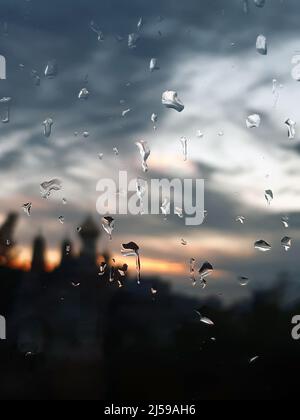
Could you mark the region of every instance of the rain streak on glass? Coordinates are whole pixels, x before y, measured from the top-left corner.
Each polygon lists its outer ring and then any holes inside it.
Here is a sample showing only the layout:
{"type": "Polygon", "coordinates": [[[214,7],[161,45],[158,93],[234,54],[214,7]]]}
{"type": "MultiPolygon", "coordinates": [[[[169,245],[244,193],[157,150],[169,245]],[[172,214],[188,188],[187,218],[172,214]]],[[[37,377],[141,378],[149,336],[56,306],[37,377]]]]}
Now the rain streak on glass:
{"type": "Polygon", "coordinates": [[[50,118],[48,118],[42,123],[44,134],[45,137],[48,138],[50,137],[52,132],[53,120],[50,118]]]}
{"type": "Polygon", "coordinates": [[[254,247],[256,249],[262,252],[267,252],[271,250],[271,245],[269,245],[266,241],[262,240],[259,240],[255,242],[254,247]]]}
{"type": "Polygon", "coordinates": [[[62,188],[62,182],[58,179],[53,179],[53,180],[46,182],[42,183],[40,186],[42,196],[44,199],[48,199],[53,191],[60,191],[62,188]]]}
{"type": "Polygon", "coordinates": [[[136,185],[136,192],[137,196],[139,199],[140,200],[141,214],[144,214],[144,198],[147,191],[147,183],[144,179],[140,178],[137,178],[136,185]]]}
{"type": "Polygon", "coordinates": [[[267,41],[266,37],[264,35],[260,35],[257,37],[256,46],[257,52],[262,55],[267,55],[268,52],[267,41]]]}
{"type": "Polygon", "coordinates": [[[193,286],[197,285],[196,284],[196,278],[195,274],[196,266],[196,262],[195,258],[191,258],[190,261],[190,277],[192,281],[193,286]]]}
{"type": "Polygon", "coordinates": [[[296,136],[296,122],[290,119],[287,119],[285,122],[286,127],[287,125],[288,131],[288,138],[290,139],[294,139],[296,136]]]}
{"type": "Polygon", "coordinates": [[[112,234],[115,227],[115,220],[111,217],[107,216],[102,218],[102,226],[105,232],[109,235],[110,239],[111,241],[112,239],[112,234]]]}
{"type": "Polygon", "coordinates": [[[183,104],[179,98],[177,92],[173,91],[165,91],[162,96],[162,104],[166,106],[168,108],[176,110],[177,112],[181,112],[184,110],[184,106],[183,104]]]}
{"type": "Polygon", "coordinates": [[[102,31],[99,26],[98,26],[96,22],[92,21],[91,21],[90,25],[90,29],[95,33],[97,34],[97,38],[99,42],[105,41],[104,40],[104,35],[102,31]]]}
{"type": "Polygon", "coordinates": [[[209,326],[213,326],[215,325],[213,321],[206,317],[202,315],[199,311],[195,311],[196,313],[200,318],[200,322],[205,324],[209,326]]]}

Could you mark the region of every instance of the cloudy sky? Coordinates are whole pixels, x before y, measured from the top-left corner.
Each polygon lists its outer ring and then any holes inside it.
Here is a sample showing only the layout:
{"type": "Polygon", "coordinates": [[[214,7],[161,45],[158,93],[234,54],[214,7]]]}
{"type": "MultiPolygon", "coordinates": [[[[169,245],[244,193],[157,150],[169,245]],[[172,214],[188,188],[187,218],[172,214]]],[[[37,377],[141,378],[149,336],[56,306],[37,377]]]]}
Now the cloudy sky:
{"type": "Polygon", "coordinates": [[[108,248],[119,260],[121,243],[135,241],[140,245],[144,273],[155,273],[170,279],[173,286],[189,293],[203,295],[222,293],[228,299],[247,295],[252,288],[265,287],[282,271],[289,271],[296,279],[299,274],[298,254],[299,250],[300,200],[300,149],[299,136],[289,140],[285,121],[289,118],[296,122],[300,120],[299,96],[300,84],[291,77],[292,57],[300,51],[299,26],[300,5],[298,0],[267,0],[263,8],[256,7],[254,0],[248,0],[248,13],[245,13],[244,0],[187,0],[183,2],[172,0],[1,0],[0,53],[7,59],[7,81],[0,81],[0,97],[12,97],[10,123],[0,125],[0,206],[1,220],[11,210],[21,213],[17,233],[21,262],[29,260],[31,241],[41,229],[47,240],[49,263],[58,263],[60,242],[66,236],[73,238],[75,250],[79,249],[76,230],[88,213],[93,215],[101,231],[100,216],[96,211],[96,184],[100,178],[117,179],[120,170],[127,170],[130,177],[143,176],[139,154],[135,142],[142,139],[148,142],[151,149],[148,178],[205,178],[205,207],[209,215],[201,227],[186,227],[178,217],[148,216],[117,216],[115,233],[111,244],[104,232],[98,246],[108,248]],[[190,286],[188,265],[191,257],[196,258],[199,264],[209,260],[215,270],[205,291],[190,286]],[[165,90],[176,90],[186,109],[181,113],[162,107],[161,96],[165,90]],[[39,184],[60,177],[64,189],[47,200],[41,198],[39,184]],[[140,40],[135,49],[128,48],[128,34],[136,32],[140,16],[144,22],[140,32],[140,40]],[[268,42],[268,53],[265,57],[256,51],[256,39],[259,34],[265,35],[268,42]],[[47,64],[53,58],[58,62],[58,75],[50,80],[43,75],[47,64]],[[246,117],[254,113],[261,115],[261,126],[256,129],[246,129],[246,117]],[[266,254],[255,250],[253,244],[260,238],[272,244],[272,250],[266,254]],[[47,139],[43,134],[42,122],[47,118],[53,118],[52,136],[47,139]],[[180,139],[184,135],[188,140],[188,162],[183,161],[180,139]],[[286,253],[280,243],[284,236],[293,237],[293,247],[286,253]],[[28,218],[20,208],[26,202],[33,202],[32,216],[28,218]],[[158,59],[159,70],[150,73],[148,64],[153,56],[158,59]],[[247,288],[240,288],[237,276],[248,276],[251,280],[247,288]],[[78,93],[85,86],[91,94],[87,101],[78,99],[78,93]],[[274,201],[268,206],[264,196],[267,189],[274,191],[274,201]],[[290,228],[286,230],[280,220],[284,216],[290,216],[290,228]],[[102,42],[91,28],[91,21],[103,34],[102,42]],[[157,113],[159,120],[155,131],[151,120],[152,113],[157,113]],[[32,76],[33,69],[40,77],[42,82],[37,87],[32,76]],[[236,216],[245,216],[245,225],[235,222],[236,216]],[[121,114],[126,109],[132,110],[124,119],[121,114]],[[119,156],[114,156],[113,147],[118,147],[119,156]],[[61,215],[66,219],[63,226],[58,219],[61,215]],[[180,245],[182,237],[188,242],[187,246],[180,245]],[[68,204],[63,206],[62,198],[68,199],[68,204]],[[83,132],[89,132],[89,137],[84,139],[83,132]],[[199,129],[203,134],[202,139],[197,136],[199,129]]]}

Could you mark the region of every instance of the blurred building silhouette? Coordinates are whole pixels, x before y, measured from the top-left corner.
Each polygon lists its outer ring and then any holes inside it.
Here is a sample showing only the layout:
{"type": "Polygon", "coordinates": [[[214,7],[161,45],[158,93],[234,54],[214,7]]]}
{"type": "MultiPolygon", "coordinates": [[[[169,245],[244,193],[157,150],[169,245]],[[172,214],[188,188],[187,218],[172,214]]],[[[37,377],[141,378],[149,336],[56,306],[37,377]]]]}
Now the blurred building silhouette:
{"type": "Polygon", "coordinates": [[[41,234],[34,239],[33,248],[33,254],[31,266],[31,271],[35,273],[42,273],[46,271],[46,261],[45,257],[46,249],[46,242],[42,235],[41,234]]]}

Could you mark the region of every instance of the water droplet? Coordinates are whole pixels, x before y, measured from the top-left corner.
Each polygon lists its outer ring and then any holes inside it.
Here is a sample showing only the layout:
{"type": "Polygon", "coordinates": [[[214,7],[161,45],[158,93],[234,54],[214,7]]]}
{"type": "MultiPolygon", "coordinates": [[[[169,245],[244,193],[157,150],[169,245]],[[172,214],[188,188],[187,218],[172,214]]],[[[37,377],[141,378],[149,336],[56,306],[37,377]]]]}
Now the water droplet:
{"type": "Polygon", "coordinates": [[[119,156],[119,150],[115,147],[114,146],[113,151],[115,155],[115,156],[119,156]]]}
{"type": "Polygon", "coordinates": [[[39,74],[36,70],[33,69],[31,72],[31,76],[33,80],[35,86],[40,86],[41,80],[41,78],[39,74]]]}
{"type": "Polygon", "coordinates": [[[300,81],[300,54],[297,54],[293,56],[291,62],[293,66],[291,74],[293,79],[297,81],[300,81]]]}
{"type": "Polygon", "coordinates": [[[254,245],[255,249],[256,249],[262,252],[267,252],[271,250],[271,245],[269,245],[266,241],[262,240],[257,240],[259,241],[256,241],[254,245]]]}
{"type": "Polygon", "coordinates": [[[51,135],[53,123],[53,120],[51,118],[47,118],[42,124],[44,129],[44,136],[47,138],[49,138],[51,135]]]}
{"type": "Polygon", "coordinates": [[[285,124],[288,128],[288,138],[290,139],[294,139],[296,136],[296,122],[290,119],[287,119],[285,123],[285,124]]]}
{"type": "Polygon", "coordinates": [[[266,0],[254,0],[254,4],[258,7],[263,8],[265,5],[266,0]]]}
{"type": "Polygon", "coordinates": [[[138,199],[139,197],[141,208],[141,214],[144,214],[144,198],[147,191],[147,183],[144,179],[140,178],[137,178],[136,187],[136,192],[138,199]]]}
{"type": "Polygon", "coordinates": [[[155,125],[158,121],[158,115],[154,113],[151,115],[151,120],[154,125],[154,129],[156,129],[156,125],[155,125]]]}
{"type": "Polygon", "coordinates": [[[196,271],[196,262],[195,258],[191,258],[190,261],[190,277],[192,281],[193,286],[197,285],[196,284],[195,269],[196,271]]]}
{"type": "Polygon", "coordinates": [[[42,197],[46,199],[50,197],[52,191],[60,191],[62,188],[62,182],[58,179],[57,179],[50,180],[52,181],[42,183],[40,186],[42,197]]]}
{"type": "Polygon", "coordinates": [[[82,227],[77,227],[76,229],[77,233],[80,233],[82,231],[82,227]]]}
{"type": "Polygon", "coordinates": [[[23,205],[22,208],[26,215],[29,216],[31,215],[32,203],[27,203],[23,205]]]}
{"type": "Polygon", "coordinates": [[[222,131],[221,130],[218,134],[219,137],[223,137],[224,136],[224,132],[222,131]]]}
{"type": "Polygon", "coordinates": [[[95,33],[97,34],[97,38],[99,42],[103,42],[105,38],[103,33],[99,26],[98,26],[96,22],[92,21],[91,21],[90,25],[90,29],[95,33]]]}
{"type": "Polygon", "coordinates": [[[138,142],[136,142],[136,146],[138,147],[142,160],[142,168],[144,172],[148,172],[148,168],[147,161],[150,156],[151,152],[147,142],[142,140],[138,142]]]}
{"type": "Polygon", "coordinates": [[[87,88],[83,88],[79,93],[78,98],[81,99],[87,100],[89,98],[90,94],[89,90],[87,88]]]}
{"type": "Polygon", "coordinates": [[[160,69],[158,65],[158,61],[157,58],[153,58],[150,60],[150,64],[149,66],[150,72],[153,72],[160,69]]]}
{"type": "Polygon", "coordinates": [[[213,326],[215,325],[213,321],[208,318],[204,316],[202,316],[202,315],[199,311],[195,311],[200,318],[200,322],[205,324],[209,326],[213,326]]]}
{"type": "Polygon", "coordinates": [[[121,115],[122,115],[123,118],[125,118],[131,111],[130,107],[129,109],[124,110],[121,115]]]}
{"type": "Polygon", "coordinates": [[[62,204],[64,205],[68,205],[66,204],[68,203],[66,198],[63,198],[62,200],[62,204]]]}
{"type": "Polygon", "coordinates": [[[281,222],[282,222],[284,227],[287,228],[289,228],[289,217],[287,216],[285,216],[281,218],[281,222]]]}
{"type": "Polygon", "coordinates": [[[104,155],[105,154],[102,153],[98,154],[99,161],[100,160],[102,160],[104,156],[104,155]]]}
{"type": "Polygon", "coordinates": [[[181,112],[184,110],[184,106],[180,99],[179,100],[177,92],[173,91],[165,91],[162,96],[162,104],[169,108],[173,109],[179,112],[181,112]]]}
{"type": "Polygon", "coordinates": [[[257,52],[262,55],[267,55],[268,52],[267,41],[266,37],[264,35],[260,35],[257,37],[256,46],[257,52]]]}
{"type": "Polygon", "coordinates": [[[249,116],[248,117],[246,121],[246,125],[248,129],[253,128],[259,128],[261,122],[261,118],[258,114],[254,114],[249,116]]]}
{"type": "Polygon", "coordinates": [[[246,219],[245,218],[244,216],[237,216],[235,220],[235,221],[239,223],[244,224],[246,219]]]}
{"type": "Polygon", "coordinates": [[[140,284],[141,278],[141,264],[139,251],[139,247],[136,243],[132,242],[131,242],[127,244],[123,244],[122,247],[121,251],[122,255],[127,256],[125,257],[135,256],[136,258],[136,265],[137,279],[137,283],[140,284]]]}
{"type": "Polygon", "coordinates": [[[139,22],[138,20],[137,28],[139,32],[142,28],[144,22],[143,21],[143,17],[140,17],[139,22]]]}
{"type": "Polygon", "coordinates": [[[158,294],[158,290],[155,288],[153,287],[149,290],[151,290],[151,294],[154,296],[156,296],[158,294]]]}
{"type": "Polygon", "coordinates": [[[170,214],[170,205],[171,207],[170,200],[168,198],[164,198],[161,208],[162,214],[166,216],[170,214]]]}
{"type": "Polygon", "coordinates": [[[138,43],[140,40],[140,35],[136,33],[132,33],[128,35],[128,46],[131,50],[132,49],[136,48],[138,43]]]}
{"type": "Polygon", "coordinates": [[[204,134],[200,131],[202,130],[198,130],[196,136],[199,138],[203,138],[204,136],[204,134]]]}
{"type": "Polygon", "coordinates": [[[48,62],[46,67],[45,70],[45,77],[49,78],[47,79],[52,79],[56,77],[58,73],[58,67],[57,62],[56,60],[52,60],[48,62]]]}
{"type": "Polygon", "coordinates": [[[110,239],[111,241],[112,239],[112,234],[115,227],[115,220],[111,217],[107,216],[102,218],[102,226],[105,232],[109,235],[110,239]]]}
{"type": "Polygon", "coordinates": [[[71,283],[72,287],[76,288],[80,287],[81,284],[78,282],[79,283],[75,282],[73,282],[71,283]]]}
{"type": "Polygon", "coordinates": [[[213,270],[213,267],[209,262],[205,262],[202,266],[199,271],[200,279],[201,281],[205,279],[207,277],[212,274],[213,270]]]}
{"type": "Polygon", "coordinates": [[[252,364],[256,362],[259,358],[259,356],[256,356],[254,357],[249,360],[249,364],[252,364]]]}
{"type": "Polygon", "coordinates": [[[270,205],[274,198],[274,196],[272,190],[266,190],[265,193],[265,198],[268,204],[269,205],[270,205]]]}
{"type": "Polygon", "coordinates": [[[181,137],[180,142],[181,142],[183,154],[183,158],[185,162],[188,160],[188,142],[187,138],[183,137],[181,137]]]}
{"type": "Polygon", "coordinates": [[[238,279],[239,284],[244,287],[245,286],[247,286],[249,282],[249,278],[244,276],[239,276],[238,279]]]}
{"type": "Polygon", "coordinates": [[[186,241],[187,240],[181,239],[181,245],[186,246],[188,245],[188,242],[186,241]]]}
{"type": "Polygon", "coordinates": [[[83,132],[82,134],[84,138],[88,138],[90,135],[91,134],[87,131],[83,132]]]}
{"type": "Polygon", "coordinates": [[[183,209],[178,207],[175,207],[175,216],[176,214],[179,218],[183,218],[183,209]]]}
{"type": "Polygon", "coordinates": [[[64,216],[60,216],[59,218],[59,222],[62,224],[64,224],[65,220],[64,216]]]}
{"type": "Polygon", "coordinates": [[[1,119],[2,123],[6,123],[5,124],[10,122],[10,107],[12,99],[11,97],[4,97],[0,99],[0,109],[1,119]]]}
{"type": "Polygon", "coordinates": [[[103,261],[100,265],[99,270],[99,276],[103,276],[105,273],[107,266],[108,265],[104,262],[103,261]]]}
{"type": "Polygon", "coordinates": [[[289,251],[292,245],[292,239],[289,237],[285,237],[281,240],[281,244],[285,250],[285,251],[289,251]]]}

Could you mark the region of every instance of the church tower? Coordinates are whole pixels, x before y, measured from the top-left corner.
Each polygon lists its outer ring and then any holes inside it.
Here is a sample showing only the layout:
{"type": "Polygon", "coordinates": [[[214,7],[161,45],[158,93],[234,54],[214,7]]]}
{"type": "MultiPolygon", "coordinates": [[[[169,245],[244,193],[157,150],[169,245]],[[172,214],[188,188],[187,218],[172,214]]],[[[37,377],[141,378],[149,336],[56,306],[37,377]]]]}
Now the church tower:
{"type": "Polygon", "coordinates": [[[97,257],[97,241],[100,235],[100,228],[96,224],[90,215],[83,224],[79,233],[82,243],[81,257],[88,261],[90,263],[95,265],[97,257]]]}
{"type": "Polygon", "coordinates": [[[33,255],[32,260],[31,271],[35,273],[42,273],[46,271],[46,263],[45,258],[46,248],[46,244],[45,240],[42,235],[40,235],[35,238],[33,245],[33,255]]]}

